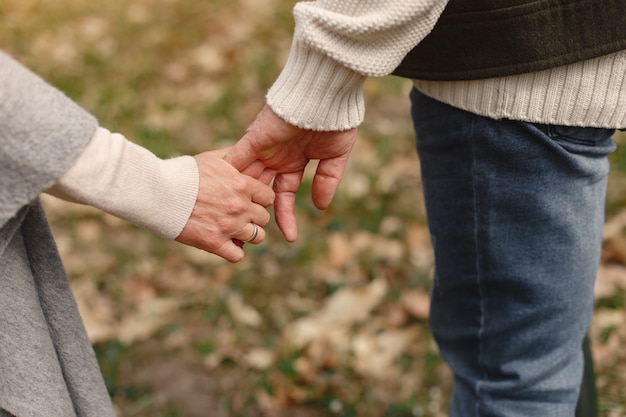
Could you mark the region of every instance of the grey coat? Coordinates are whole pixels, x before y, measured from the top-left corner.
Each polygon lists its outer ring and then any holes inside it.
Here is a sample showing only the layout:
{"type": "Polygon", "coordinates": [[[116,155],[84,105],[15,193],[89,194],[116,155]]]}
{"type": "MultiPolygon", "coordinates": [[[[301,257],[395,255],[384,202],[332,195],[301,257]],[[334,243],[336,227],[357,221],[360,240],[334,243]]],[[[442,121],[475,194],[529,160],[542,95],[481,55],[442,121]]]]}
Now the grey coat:
{"type": "Polygon", "coordinates": [[[97,128],[97,121],[64,95],[0,51],[0,416],[33,417],[111,417],[114,413],[94,353],[83,326],[65,273],[38,197],[41,192],[51,186],[70,166],[86,145],[97,128]]]}

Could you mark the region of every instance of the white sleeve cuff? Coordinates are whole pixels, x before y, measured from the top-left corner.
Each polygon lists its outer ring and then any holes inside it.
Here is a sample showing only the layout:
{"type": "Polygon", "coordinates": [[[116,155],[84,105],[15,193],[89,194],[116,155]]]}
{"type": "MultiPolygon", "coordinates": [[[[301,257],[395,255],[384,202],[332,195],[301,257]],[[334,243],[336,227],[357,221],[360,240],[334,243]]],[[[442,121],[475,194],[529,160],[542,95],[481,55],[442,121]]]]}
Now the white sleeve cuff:
{"type": "Polygon", "coordinates": [[[120,134],[113,134],[104,128],[98,128],[87,147],[71,167],[47,193],[70,201],[90,205],[133,223],[147,228],[167,239],[175,239],[182,231],[190,216],[196,201],[199,185],[199,175],[197,166],[193,157],[185,156],[164,160],[157,157],[148,150],[129,141],[120,134]]]}
{"type": "Polygon", "coordinates": [[[347,68],[325,55],[312,49],[295,39],[287,62],[280,75],[267,94],[267,102],[274,112],[289,123],[302,128],[320,131],[335,131],[348,130],[356,127],[363,121],[365,108],[362,89],[366,76],[347,68]]]}

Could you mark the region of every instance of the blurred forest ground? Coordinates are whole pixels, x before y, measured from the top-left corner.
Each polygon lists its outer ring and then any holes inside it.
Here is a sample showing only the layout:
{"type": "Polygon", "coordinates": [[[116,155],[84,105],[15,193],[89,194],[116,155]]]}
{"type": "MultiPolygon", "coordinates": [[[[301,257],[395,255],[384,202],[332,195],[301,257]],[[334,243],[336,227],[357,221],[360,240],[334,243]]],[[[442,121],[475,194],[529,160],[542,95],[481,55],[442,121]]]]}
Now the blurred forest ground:
{"type": "MultiPolygon", "coordinates": [[[[308,200],[309,174],[298,201],[299,241],[288,245],[273,225],[263,246],[246,247],[248,257],[236,266],[194,249],[163,240],[146,231],[92,209],[48,198],[44,200],[81,312],[120,417],[353,416],[444,416],[452,383],[450,373],[441,360],[427,327],[428,295],[433,263],[420,189],[419,169],[408,112],[409,81],[390,77],[366,82],[367,116],[341,187],[329,211],[318,212],[308,200]]],[[[121,133],[163,157],[195,153],[232,144],[254,118],[264,102],[264,95],[288,54],[293,25],[291,11],[294,1],[278,0],[3,0],[0,4],[0,49],[7,51],[97,116],[104,127],[121,133]]],[[[609,187],[603,257],[596,293],[597,305],[591,329],[602,416],[626,416],[626,322],[625,318],[626,262],[626,153],[623,146],[612,157],[613,169],[609,187]]]]}

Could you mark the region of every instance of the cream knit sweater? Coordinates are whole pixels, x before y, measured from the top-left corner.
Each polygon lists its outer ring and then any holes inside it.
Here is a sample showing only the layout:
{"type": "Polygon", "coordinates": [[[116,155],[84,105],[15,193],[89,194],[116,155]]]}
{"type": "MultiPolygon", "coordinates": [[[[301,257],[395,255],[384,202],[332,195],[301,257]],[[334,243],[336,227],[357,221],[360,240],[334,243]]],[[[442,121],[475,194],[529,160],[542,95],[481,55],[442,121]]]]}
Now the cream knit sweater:
{"type": "MultiPolygon", "coordinates": [[[[448,0],[319,0],[314,2],[302,2],[295,6],[296,29],[292,50],[285,68],[267,95],[268,103],[277,114],[296,126],[320,130],[335,130],[355,127],[362,121],[364,108],[361,87],[366,76],[381,76],[389,74],[409,51],[431,31],[448,0]]],[[[626,50],[618,53],[541,72],[485,80],[453,82],[431,82],[415,80],[415,86],[425,94],[451,105],[479,114],[495,118],[505,118],[543,123],[614,128],[626,128],[626,50]]]]}
{"type": "MultiPolygon", "coordinates": [[[[288,122],[304,128],[325,131],[353,129],[363,121],[365,108],[362,90],[363,83],[368,76],[378,77],[390,74],[408,52],[430,32],[447,4],[447,0],[318,0],[297,3],[294,9],[296,28],[290,54],[282,72],[267,94],[267,102],[274,111],[288,122]]],[[[552,124],[614,128],[626,128],[626,51],[540,72],[485,80],[450,82],[414,81],[415,86],[425,94],[448,104],[485,116],[552,124]]],[[[195,190],[180,186],[182,182],[197,188],[197,173],[191,160],[157,161],[154,156],[138,150],[132,144],[122,145],[122,138],[101,131],[72,168],[55,187],[57,194],[125,216],[129,207],[133,207],[131,221],[144,225],[169,238],[175,238],[180,233],[193,206],[195,190]],[[101,187],[88,187],[77,182],[95,174],[109,178],[101,187]],[[109,155],[107,162],[102,159],[103,151],[109,155]],[[141,188],[148,191],[138,194],[136,190],[141,188]],[[80,195],[71,190],[83,190],[80,195]]]]}

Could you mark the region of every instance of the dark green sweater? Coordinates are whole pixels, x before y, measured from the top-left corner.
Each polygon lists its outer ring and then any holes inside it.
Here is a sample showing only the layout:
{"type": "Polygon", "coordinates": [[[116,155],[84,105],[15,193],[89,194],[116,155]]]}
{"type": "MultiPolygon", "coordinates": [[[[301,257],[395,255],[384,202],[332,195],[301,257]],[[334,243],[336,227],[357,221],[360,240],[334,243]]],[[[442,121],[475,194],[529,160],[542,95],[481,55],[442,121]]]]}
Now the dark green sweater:
{"type": "Polygon", "coordinates": [[[622,0],[450,0],[434,29],[420,44],[409,53],[394,73],[397,75],[414,79],[447,81],[489,78],[538,71],[601,56],[626,49],[626,1],[622,0]]]}

